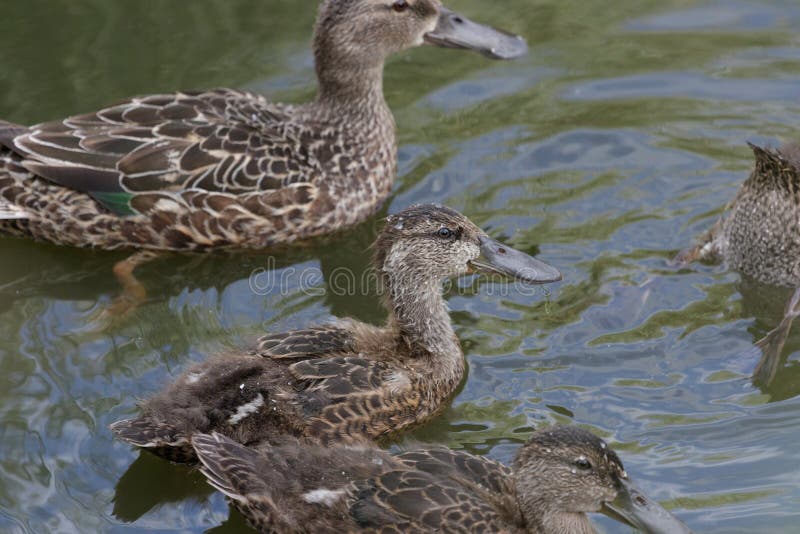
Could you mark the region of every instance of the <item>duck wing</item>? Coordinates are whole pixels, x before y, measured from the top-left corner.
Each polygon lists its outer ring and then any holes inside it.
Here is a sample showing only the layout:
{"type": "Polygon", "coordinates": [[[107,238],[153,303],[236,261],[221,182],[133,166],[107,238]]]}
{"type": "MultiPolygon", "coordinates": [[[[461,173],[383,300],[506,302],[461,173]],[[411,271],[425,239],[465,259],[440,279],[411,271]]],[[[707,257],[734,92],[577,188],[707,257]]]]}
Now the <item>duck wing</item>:
{"type": "Polygon", "coordinates": [[[297,395],[303,399],[305,411],[309,416],[305,431],[306,435],[326,444],[364,439],[382,439],[393,435],[415,423],[427,413],[430,407],[425,405],[425,396],[418,386],[418,377],[406,369],[384,362],[362,357],[335,357],[301,361],[289,366],[289,371],[295,380],[302,384],[302,392],[297,395]]]}
{"type": "Polygon", "coordinates": [[[313,141],[314,132],[299,129],[291,120],[291,108],[271,105],[262,96],[226,89],[198,93],[179,93],[135,98],[93,113],[42,124],[23,130],[13,125],[0,125],[0,143],[10,148],[24,158],[22,164],[28,171],[65,187],[88,193],[113,212],[122,215],[145,213],[155,202],[131,203],[134,197],[152,194],[158,199],[190,190],[241,195],[278,189],[312,180],[320,165],[307,148],[313,141]]]}
{"type": "Polygon", "coordinates": [[[349,511],[352,518],[364,531],[395,532],[454,532],[462,533],[485,532],[507,532],[516,530],[503,517],[487,498],[486,494],[476,491],[475,487],[456,478],[410,468],[392,470],[371,479],[357,482],[353,491],[349,511]]]}
{"type": "Polygon", "coordinates": [[[258,340],[257,351],[259,355],[278,360],[306,359],[327,354],[335,354],[350,353],[354,351],[354,336],[352,331],[345,328],[331,326],[306,329],[266,335],[258,340]]]}
{"type": "Polygon", "coordinates": [[[512,473],[510,468],[500,463],[487,458],[445,448],[433,448],[421,450],[411,450],[398,455],[397,459],[402,462],[410,468],[443,477],[456,479],[465,485],[481,487],[481,491],[499,495],[510,493],[511,489],[510,484],[512,473]]]}

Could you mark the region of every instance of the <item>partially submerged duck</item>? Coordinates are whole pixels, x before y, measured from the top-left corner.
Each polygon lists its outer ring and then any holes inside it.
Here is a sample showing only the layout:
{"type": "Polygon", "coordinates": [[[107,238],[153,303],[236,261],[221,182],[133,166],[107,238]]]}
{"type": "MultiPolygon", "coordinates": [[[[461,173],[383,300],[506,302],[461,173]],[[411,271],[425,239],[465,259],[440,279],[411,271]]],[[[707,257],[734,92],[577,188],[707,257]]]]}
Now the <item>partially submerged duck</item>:
{"type": "Polygon", "coordinates": [[[127,291],[126,297],[135,302],[143,300],[143,290],[131,275],[135,267],[153,258],[152,250],[206,250],[222,248],[261,248],[330,233],[360,222],[376,211],[389,193],[396,171],[395,122],[383,96],[383,65],[389,55],[424,44],[476,50],[491,58],[512,58],[527,52],[523,39],[475,23],[443,7],[438,0],[326,0],[321,3],[314,39],[314,53],[319,88],[316,100],[302,106],[273,103],[256,94],[231,89],[163,94],[135,98],[95,112],[28,127],[0,121],[0,234],[28,237],[63,245],[109,249],[131,248],[146,249],[114,269],[127,291]]]}
{"type": "Polygon", "coordinates": [[[800,145],[788,145],[776,150],[750,144],[755,156],[755,168],[727,207],[726,212],[700,240],[696,246],[680,253],[676,260],[682,263],[688,263],[695,260],[724,260],[733,269],[762,283],[795,287],[800,286],[800,145]]]}
{"type": "Polygon", "coordinates": [[[442,290],[442,280],[474,272],[494,273],[535,284],[560,281],[560,272],[524,253],[497,242],[456,211],[437,205],[418,205],[389,218],[375,245],[375,270],[379,274],[390,319],[383,328],[349,320],[331,325],[264,336],[253,351],[221,354],[187,370],[173,385],[143,404],[141,417],[112,424],[117,437],[174,461],[192,461],[191,435],[217,431],[245,444],[256,444],[278,434],[286,433],[324,443],[367,438],[380,440],[433,417],[452,395],[464,376],[464,355],[453,330],[442,290]]]}
{"type": "MultiPolygon", "coordinates": [[[[777,149],[764,148],[750,144],[755,156],[755,165],[751,174],[741,187],[721,218],[700,239],[697,245],[681,252],[675,261],[685,264],[696,260],[724,261],[733,269],[757,282],[778,286],[800,288],[800,144],[789,144],[777,149]]],[[[800,315],[800,289],[796,289],[786,306],[784,317],[778,326],[754,345],[762,353],[753,373],[753,383],[760,387],[768,387],[773,381],[781,365],[783,348],[796,318],[800,315]]]]}
{"type": "Polygon", "coordinates": [[[518,452],[512,468],[473,454],[441,448],[413,450],[395,456],[374,447],[307,447],[294,442],[251,449],[218,434],[194,436],[194,445],[209,483],[227,496],[254,528],[264,533],[367,532],[506,532],[546,534],[587,534],[595,532],[586,513],[603,512],[646,532],[681,534],[691,532],[683,523],[633,486],[617,454],[592,433],[576,427],[558,427],[535,432],[518,452]]]}

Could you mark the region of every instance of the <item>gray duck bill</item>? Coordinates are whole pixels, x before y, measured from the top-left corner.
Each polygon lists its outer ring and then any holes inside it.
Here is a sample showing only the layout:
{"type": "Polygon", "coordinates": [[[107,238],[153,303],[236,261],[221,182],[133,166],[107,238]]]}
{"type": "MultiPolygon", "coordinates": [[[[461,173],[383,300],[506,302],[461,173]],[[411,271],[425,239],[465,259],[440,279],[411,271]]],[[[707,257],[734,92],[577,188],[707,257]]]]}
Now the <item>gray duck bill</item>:
{"type": "Polygon", "coordinates": [[[484,25],[474,22],[463,16],[446,8],[441,7],[436,28],[424,36],[426,42],[435,46],[473,50],[491,59],[512,59],[520,57],[526,54],[528,50],[527,42],[520,36],[515,35],[484,25]]]}
{"type": "Polygon", "coordinates": [[[480,242],[481,257],[471,262],[474,270],[490,274],[499,274],[510,277],[532,284],[543,284],[561,281],[562,276],[559,270],[523,252],[519,251],[486,236],[481,236],[480,242]]]}
{"type": "Polygon", "coordinates": [[[654,534],[692,534],[692,532],[683,522],[645,494],[629,481],[620,479],[620,491],[614,502],[604,504],[602,513],[647,533],[654,534]]]}

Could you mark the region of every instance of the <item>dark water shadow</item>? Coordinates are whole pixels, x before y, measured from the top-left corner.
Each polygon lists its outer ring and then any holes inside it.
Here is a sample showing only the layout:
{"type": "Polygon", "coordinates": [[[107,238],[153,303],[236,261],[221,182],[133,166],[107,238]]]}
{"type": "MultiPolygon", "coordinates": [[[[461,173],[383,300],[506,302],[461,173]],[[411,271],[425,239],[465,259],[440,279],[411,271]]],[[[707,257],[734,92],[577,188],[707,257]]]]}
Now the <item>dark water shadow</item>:
{"type": "Polygon", "coordinates": [[[116,484],[112,512],[114,516],[122,522],[129,523],[136,521],[152,510],[165,504],[181,502],[187,500],[205,501],[214,491],[206,482],[205,477],[192,467],[183,465],[171,464],[143,450],[116,484]]]}
{"type": "Polygon", "coordinates": [[[763,285],[751,280],[744,279],[739,287],[742,297],[742,315],[746,317],[750,316],[756,319],[754,323],[749,329],[755,341],[752,351],[754,358],[758,358],[753,371],[752,379],[753,385],[775,402],[795,397],[800,394],[800,365],[795,361],[790,363],[789,358],[800,349],[800,331],[792,332],[793,322],[800,313],[800,290],[763,285]]]}
{"type": "Polygon", "coordinates": [[[243,515],[236,510],[234,506],[229,506],[230,512],[228,519],[219,525],[210,529],[206,530],[206,534],[237,534],[255,532],[255,530],[250,527],[243,515]]]}
{"type": "MultiPolygon", "coordinates": [[[[141,307],[164,301],[185,291],[215,289],[220,292],[233,283],[250,279],[257,273],[283,269],[319,261],[319,268],[298,269],[291,275],[289,283],[310,283],[336,317],[351,317],[372,322],[385,315],[372,285],[361,283],[367,279],[371,261],[371,245],[386,214],[385,210],[346,232],[292,246],[259,251],[222,251],[203,254],[167,253],[137,269],[135,275],[147,290],[147,300],[141,307]]],[[[0,267],[0,313],[13,307],[18,300],[36,297],[65,301],[96,302],[109,301],[120,293],[121,287],[111,271],[114,264],[128,256],[130,251],[111,252],[75,249],[17,239],[3,239],[0,243],[0,256],[15,259],[0,267]]],[[[265,294],[279,293],[287,289],[278,285],[264,289],[265,294]]]]}

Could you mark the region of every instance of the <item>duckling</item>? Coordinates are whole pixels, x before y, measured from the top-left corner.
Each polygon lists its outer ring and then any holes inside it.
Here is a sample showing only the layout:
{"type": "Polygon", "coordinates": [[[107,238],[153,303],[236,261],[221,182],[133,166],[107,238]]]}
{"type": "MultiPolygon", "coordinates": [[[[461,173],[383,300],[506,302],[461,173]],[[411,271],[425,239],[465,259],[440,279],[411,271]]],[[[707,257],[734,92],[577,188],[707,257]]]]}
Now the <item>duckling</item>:
{"type": "Polygon", "coordinates": [[[413,450],[394,455],[370,446],[304,446],[290,439],[280,444],[250,449],[219,434],[196,434],[193,443],[209,483],[226,495],[256,530],[267,533],[362,532],[509,532],[545,534],[586,534],[596,532],[586,514],[599,511],[647,532],[688,533],[686,525],[636,488],[630,481],[617,454],[592,433],[577,427],[557,427],[534,432],[529,441],[520,448],[511,467],[465,452],[439,448],[413,450]]]}
{"type": "Polygon", "coordinates": [[[111,428],[119,438],[177,462],[196,460],[190,442],[192,434],[216,431],[249,446],[284,432],[324,443],[354,439],[383,439],[434,417],[453,394],[465,374],[464,354],[452,327],[442,289],[442,280],[475,272],[485,272],[534,284],[555,282],[562,278],[558,270],[491,238],[462,214],[439,205],[416,205],[390,217],[375,243],[374,269],[379,276],[389,317],[383,328],[347,319],[332,325],[268,335],[260,339],[254,350],[221,354],[188,369],[173,385],[144,403],[141,417],[115,423],[111,428]]]}
{"type": "Polygon", "coordinates": [[[788,145],[776,150],[751,145],[755,158],[754,169],[726,210],[727,211],[701,239],[698,245],[679,254],[675,261],[685,264],[697,260],[724,260],[734,269],[762,283],[795,287],[800,286],[800,144],[788,145]]]}
{"type": "Polygon", "coordinates": [[[509,59],[526,53],[525,40],[476,23],[443,7],[438,0],[323,0],[319,11],[313,45],[319,90],[315,101],[302,105],[277,104],[249,92],[229,89],[161,94],[134,98],[95,112],[28,127],[0,121],[0,234],[34,238],[62,245],[108,249],[142,249],[113,269],[126,292],[117,302],[119,315],[143,301],[145,291],[132,272],[155,257],[152,251],[264,248],[331,233],[361,222],[377,210],[391,190],[397,167],[395,121],[383,97],[383,65],[389,55],[424,44],[475,50],[490,58],[509,59]]]}

